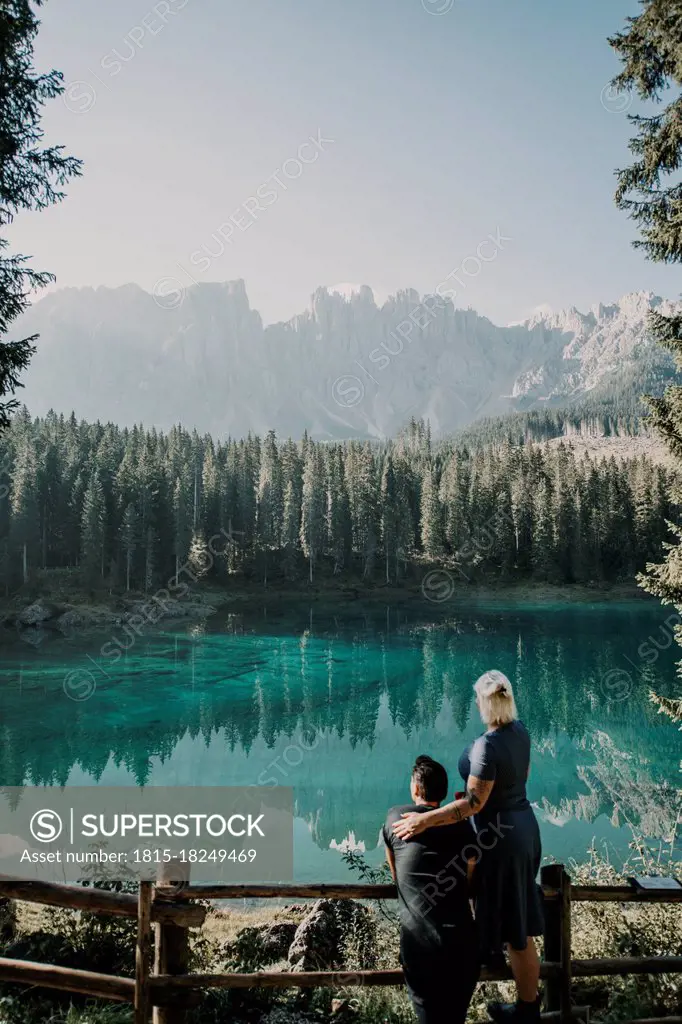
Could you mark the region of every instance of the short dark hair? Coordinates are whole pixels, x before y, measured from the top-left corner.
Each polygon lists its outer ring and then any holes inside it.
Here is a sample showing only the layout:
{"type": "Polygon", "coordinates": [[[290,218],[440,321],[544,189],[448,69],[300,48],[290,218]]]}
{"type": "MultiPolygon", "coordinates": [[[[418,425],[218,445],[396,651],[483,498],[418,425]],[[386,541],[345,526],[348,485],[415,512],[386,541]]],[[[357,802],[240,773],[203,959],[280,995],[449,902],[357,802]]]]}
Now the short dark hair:
{"type": "Polygon", "coordinates": [[[420,755],[416,760],[412,770],[412,778],[418,787],[422,798],[429,802],[440,802],[447,796],[448,788],[448,778],[446,770],[443,765],[426,755],[420,755]]]}

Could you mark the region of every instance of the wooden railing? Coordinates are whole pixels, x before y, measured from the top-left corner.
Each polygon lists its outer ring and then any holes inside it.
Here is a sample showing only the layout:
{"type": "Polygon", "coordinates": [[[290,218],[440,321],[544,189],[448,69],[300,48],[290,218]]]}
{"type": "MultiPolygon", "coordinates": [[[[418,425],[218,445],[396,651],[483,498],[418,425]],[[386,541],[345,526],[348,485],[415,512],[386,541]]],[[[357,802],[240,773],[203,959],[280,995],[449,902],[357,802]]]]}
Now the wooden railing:
{"type": "MultiPolygon", "coordinates": [[[[381,970],[189,974],[190,929],[202,927],[206,914],[205,907],[193,901],[257,898],[318,899],[396,899],[395,885],[332,884],[306,885],[193,885],[141,882],[138,897],[98,889],[41,882],[13,881],[0,877],[0,897],[138,920],[134,979],[0,957],[0,981],[20,983],[134,1004],[134,1024],[147,1024],[152,1012],[154,1024],[185,1024],[188,1010],[199,1001],[201,992],[208,989],[375,986],[402,985],[402,970],[381,970]],[[152,944],[156,953],[152,965],[152,944]]],[[[571,955],[571,909],[574,902],[592,901],[607,902],[682,903],[682,891],[663,889],[643,892],[627,886],[575,886],[561,864],[542,868],[542,886],[545,905],[544,957],[540,973],[545,982],[546,1020],[568,1021],[588,1018],[589,1008],[572,1005],[572,979],[619,975],[682,973],[682,956],[639,957],[574,960],[571,955]]],[[[510,969],[486,970],[481,973],[481,981],[511,980],[510,969]]],[[[682,1024],[682,1016],[642,1020],[637,1024],[682,1024]]]]}

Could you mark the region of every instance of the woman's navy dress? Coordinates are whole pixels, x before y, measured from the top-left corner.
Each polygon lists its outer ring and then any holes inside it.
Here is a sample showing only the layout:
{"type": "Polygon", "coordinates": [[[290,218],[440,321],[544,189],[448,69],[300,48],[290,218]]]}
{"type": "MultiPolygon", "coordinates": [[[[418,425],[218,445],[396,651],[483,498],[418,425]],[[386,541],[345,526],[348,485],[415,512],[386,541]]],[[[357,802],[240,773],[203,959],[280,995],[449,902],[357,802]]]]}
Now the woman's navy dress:
{"type": "Polygon", "coordinates": [[[484,957],[501,949],[506,942],[519,951],[525,949],[529,936],[542,935],[544,922],[542,898],[536,881],[541,859],[541,844],[538,824],[526,794],[526,783],[530,760],[530,738],[522,722],[517,720],[481,735],[462,753],[458,770],[465,781],[472,775],[486,781],[494,781],[493,789],[484,807],[474,818],[481,857],[476,868],[477,889],[476,916],[484,957]]]}

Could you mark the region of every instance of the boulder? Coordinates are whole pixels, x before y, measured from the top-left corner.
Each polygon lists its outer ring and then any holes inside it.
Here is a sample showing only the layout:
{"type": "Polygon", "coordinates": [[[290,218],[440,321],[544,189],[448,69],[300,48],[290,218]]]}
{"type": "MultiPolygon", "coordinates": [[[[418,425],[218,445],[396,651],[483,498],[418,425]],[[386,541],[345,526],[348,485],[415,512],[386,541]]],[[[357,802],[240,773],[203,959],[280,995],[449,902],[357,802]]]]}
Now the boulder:
{"type": "Polygon", "coordinates": [[[48,631],[38,626],[33,628],[21,630],[19,633],[19,639],[23,642],[35,648],[39,647],[50,635],[48,631]]]}
{"type": "Polygon", "coordinates": [[[57,609],[46,601],[38,600],[18,613],[16,621],[20,627],[33,627],[56,617],[58,613],[57,609]]]}
{"type": "Polygon", "coordinates": [[[260,926],[260,932],[261,946],[266,963],[273,963],[279,960],[287,959],[289,950],[295,936],[298,926],[295,922],[283,921],[260,926]]]}
{"type": "Polygon", "coordinates": [[[354,900],[342,900],[320,899],[313,904],[311,910],[298,927],[288,953],[290,968],[295,971],[310,971],[343,967],[346,947],[350,944],[361,953],[363,961],[370,966],[374,956],[375,925],[368,909],[354,900]]]}
{"type": "Polygon", "coordinates": [[[86,619],[83,613],[74,609],[70,609],[62,614],[57,621],[59,628],[65,631],[81,627],[87,624],[86,619]]]}
{"type": "Polygon", "coordinates": [[[281,960],[286,960],[289,949],[298,927],[295,921],[279,921],[254,926],[250,926],[240,929],[233,942],[229,943],[226,949],[228,964],[246,971],[255,971],[281,960]]]}

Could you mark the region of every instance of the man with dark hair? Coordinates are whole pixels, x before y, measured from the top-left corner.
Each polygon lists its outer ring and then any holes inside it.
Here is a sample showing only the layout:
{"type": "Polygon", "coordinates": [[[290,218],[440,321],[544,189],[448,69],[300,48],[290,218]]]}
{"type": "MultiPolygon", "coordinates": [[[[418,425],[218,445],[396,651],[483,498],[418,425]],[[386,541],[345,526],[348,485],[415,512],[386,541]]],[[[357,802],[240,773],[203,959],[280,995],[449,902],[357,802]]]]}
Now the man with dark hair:
{"type": "Polygon", "coordinates": [[[445,768],[427,755],[418,757],[412,769],[411,784],[412,804],[393,807],[388,813],[383,831],[387,860],[398,890],[400,929],[400,954],[408,992],[420,1024],[463,1024],[480,972],[477,936],[469,899],[469,888],[473,867],[477,859],[476,836],[470,821],[427,829],[406,842],[397,837],[391,826],[406,812],[422,813],[440,805],[447,795],[448,779],[445,768]]]}

